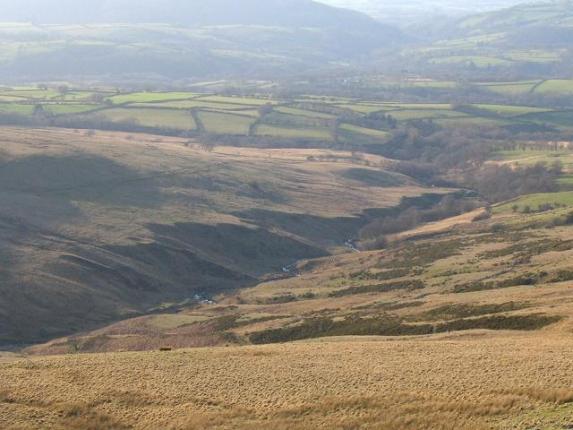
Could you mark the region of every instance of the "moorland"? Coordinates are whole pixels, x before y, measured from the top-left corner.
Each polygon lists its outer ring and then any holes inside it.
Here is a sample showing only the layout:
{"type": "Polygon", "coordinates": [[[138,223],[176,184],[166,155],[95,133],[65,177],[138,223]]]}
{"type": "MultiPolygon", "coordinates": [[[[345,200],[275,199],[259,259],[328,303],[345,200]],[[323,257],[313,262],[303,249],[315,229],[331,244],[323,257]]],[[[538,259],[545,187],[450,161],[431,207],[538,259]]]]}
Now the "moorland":
{"type": "Polygon", "coordinates": [[[522,4],[499,10],[489,1],[461,14],[445,1],[447,16],[438,20],[419,1],[412,16],[401,7],[373,12],[367,1],[360,5],[374,17],[305,0],[184,2],[147,0],[134,10],[132,0],[69,2],[65,18],[52,1],[9,4],[0,13],[0,247],[0,428],[13,429],[389,429],[474,429],[564,430],[573,427],[572,343],[573,267],[573,77],[571,73],[571,1],[522,4]]]}

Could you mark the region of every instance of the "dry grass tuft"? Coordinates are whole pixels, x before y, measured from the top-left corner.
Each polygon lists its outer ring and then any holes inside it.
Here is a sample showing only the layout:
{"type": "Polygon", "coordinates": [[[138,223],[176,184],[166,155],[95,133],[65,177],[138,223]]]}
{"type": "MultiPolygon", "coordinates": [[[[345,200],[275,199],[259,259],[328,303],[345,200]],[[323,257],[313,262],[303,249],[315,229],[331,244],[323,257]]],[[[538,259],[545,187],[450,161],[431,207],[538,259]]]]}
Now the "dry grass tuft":
{"type": "Polygon", "coordinates": [[[8,391],[0,391],[0,404],[3,403],[14,403],[15,401],[15,400],[8,391]]]}
{"type": "Polygon", "coordinates": [[[573,403],[573,389],[565,388],[557,388],[553,389],[541,388],[526,388],[512,391],[517,395],[524,396],[530,399],[537,401],[561,405],[573,403]]]}
{"type": "Polygon", "coordinates": [[[88,406],[87,405],[66,405],[60,408],[60,413],[65,427],[71,430],[126,430],[131,427],[122,424],[108,416],[98,413],[88,406]]]}
{"type": "Polygon", "coordinates": [[[144,353],[119,353],[33,358],[34,369],[17,362],[0,364],[0,375],[7,400],[15,398],[18,402],[6,406],[17,412],[8,423],[25,428],[42,428],[39,424],[55,418],[57,428],[77,430],[92,429],[246,430],[255,429],[291,430],[325,430],[338,429],[375,430],[486,430],[499,429],[528,430],[532,421],[539,428],[563,428],[552,426],[557,421],[545,413],[552,408],[569,408],[573,398],[573,390],[554,387],[558,380],[561,387],[573,386],[570,364],[573,360],[573,338],[540,332],[486,334],[479,336],[441,336],[419,339],[345,338],[277,345],[182,350],[165,354],[156,351],[144,353]],[[518,388],[535,375],[536,388],[518,388]]]}

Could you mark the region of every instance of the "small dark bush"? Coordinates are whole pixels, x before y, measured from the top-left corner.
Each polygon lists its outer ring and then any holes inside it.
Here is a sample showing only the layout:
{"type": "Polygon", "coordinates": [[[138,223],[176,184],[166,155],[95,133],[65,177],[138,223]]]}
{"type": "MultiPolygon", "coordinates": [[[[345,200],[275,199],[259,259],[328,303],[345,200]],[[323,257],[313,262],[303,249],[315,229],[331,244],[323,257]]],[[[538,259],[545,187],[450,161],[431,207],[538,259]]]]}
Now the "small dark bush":
{"type": "Polygon", "coordinates": [[[426,288],[425,285],[421,280],[410,280],[406,281],[372,285],[367,285],[347,288],[335,291],[330,294],[330,297],[340,297],[357,294],[378,293],[382,293],[400,290],[407,290],[412,291],[426,288]]]}

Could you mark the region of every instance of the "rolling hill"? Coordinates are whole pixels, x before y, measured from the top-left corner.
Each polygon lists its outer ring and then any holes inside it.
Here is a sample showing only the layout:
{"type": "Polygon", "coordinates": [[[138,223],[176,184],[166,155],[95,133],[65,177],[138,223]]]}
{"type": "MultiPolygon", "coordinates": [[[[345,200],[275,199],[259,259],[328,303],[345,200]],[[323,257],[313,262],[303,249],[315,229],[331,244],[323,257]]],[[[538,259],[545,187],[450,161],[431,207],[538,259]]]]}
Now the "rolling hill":
{"type": "Polygon", "coordinates": [[[382,2],[375,0],[321,0],[321,2],[330,5],[345,8],[358,10],[382,21],[390,23],[399,26],[406,26],[426,21],[431,17],[431,19],[449,17],[456,17],[474,14],[499,9],[521,3],[521,0],[490,0],[478,2],[463,2],[451,0],[418,0],[386,1],[382,2]]]}
{"type": "Polygon", "coordinates": [[[488,34],[500,34],[498,43],[515,47],[540,48],[570,47],[573,36],[573,2],[566,0],[523,4],[510,8],[479,15],[472,16],[460,21],[457,26],[457,30],[461,32],[467,37],[473,37],[488,34]]]}
{"type": "Polygon", "coordinates": [[[128,76],[132,79],[195,78],[279,76],[347,61],[356,61],[375,50],[386,49],[399,43],[404,37],[399,31],[358,12],[335,8],[307,0],[253,0],[241,1],[219,0],[211,2],[171,0],[167,2],[152,0],[141,2],[131,0],[111,1],[93,0],[81,3],[70,1],[66,7],[61,7],[61,1],[36,1],[18,2],[4,0],[0,9],[0,41],[3,53],[0,57],[0,77],[7,79],[14,76],[22,78],[39,79],[85,76],[97,77],[128,76]]]}
{"type": "Polygon", "coordinates": [[[191,347],[200,345],[265,344],[344,336],[410,336],[421,338],[434,334],[480,330],[501,331],[513,330],[534,332],[542,329],[559,335],[571,330],[571,301],[573,274],[571,259],[573,251],[572,220],[573,192],[528,196],[495,207],[490,218],[483,209],[457,217],[426,225],[390,238],[392,244],[384,250],[362,252],[301,261],[289,278],[264,282],[217,298],[217,303],[197,306],[177,313],[145,316],[120,322],[93,332],[31,348],[29,352],[48,354],[191,347]],[[551,201],[558,209],[538,212],[537,207],[551,201]],[[527,215],[521,210],[512,210],[513,205],[532,208],[527,215]]]}
{"type": "Polygon", "coordinates": [[[344,248],[344,242],[366,222],[366,210],[396,205],[403,196],[417,196],[429,190],[400,174],[388,183],[387,175],[376,170],[388,163],[381,157],[369,156],[370,168],[349,153],[320,150],[237,149],[221,147],[210,153],[200,148],[199,142],[155,136],[97,132],[94,137],[74,130],[2,128],[0,191],[4,203],[0,211],[0,344],[30,342],[92,328],[114,320],[186,301],[197,302],[197,297],[208,298],[221,291],[257,284],[264,274],[281,273],[282,267],[304,258],[323,256],[344,248]]]}
{"type": "Polygon", "coordinates": [[[195,0],[86,0],[80,3],[70,0],[27,0],[20,2],[9,0],[1,0],[0,22],[29,22],[37,24],[66,24],[73,25],[122,23],[127,24],[160,23],[189,27],[219,25],[253,25],[289,27],[339,28],[342,22],[348,21],[349,26],[358,26],[368,31],[383,28],[370,18],[360,13],[332,7],[310,0],[243,0],[239,2],[231,0],[213,0],[206,2],[195,0]]]}
{"type": "Polygon", "coordinates": [[[434,44],[419,51],[429,63],[449,66],[456,65],[471,65],[473,69],[486,68],[494,68],[503,69],[512,68],[522,73],[531,73],[546,77],[550,75],[567,76],[572,54],[571,47],[573,40],[573,2],[566,0],[562,1],[536,2],[521,4],[510,8],[473,15],[460,19],[456,22],[430,27],[434,29],[433,37],[439,39],[434,44]]]}
{"type": "MultiPolygon", "coordinates": [[[[217,298],[217,303],[208,303],[178,312],[149,315],[28,349],[31,354],[65,354],[49,356],[0,355],[0,423],[28,428],[130,428],[239,429],[262,428],[297,429],[365,428],[415,430],[567,429],[573,413],[572,363],[573,232],[571,228],[572,191],[522,197],[493,207],[490,219],[477,212],[465,219],[454,218],[414,230],[385,250],[346,254],[299,262],[296,276],[267,282],[217,298]],[[556,205],[551,209],[542,209],[549,201],[556,205]],[[202,348],[171,350],[194,345],[202,348]]],[[[499,162],[525,162],[515,155],[499,162]]]]}

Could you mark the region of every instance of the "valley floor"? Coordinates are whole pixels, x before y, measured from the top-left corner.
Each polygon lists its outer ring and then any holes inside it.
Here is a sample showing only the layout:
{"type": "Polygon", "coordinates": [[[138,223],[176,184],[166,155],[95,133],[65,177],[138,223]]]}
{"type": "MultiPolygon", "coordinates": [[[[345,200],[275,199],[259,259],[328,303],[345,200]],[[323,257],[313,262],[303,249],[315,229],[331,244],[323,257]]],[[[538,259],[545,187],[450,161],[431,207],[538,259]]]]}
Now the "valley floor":
{"type": "Polygon", "coordinates": [[[530,334],[479,331],[419,338],[332,338],[322,341],[276,345],[197,349],[172,352],[139,352],[42,357],[0,363],[0,427],[4,429],[204,429],[308,429],[567,429],[573,424],[573,338],[563,333],[544,330],[530,334]]]}

